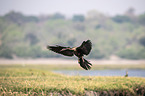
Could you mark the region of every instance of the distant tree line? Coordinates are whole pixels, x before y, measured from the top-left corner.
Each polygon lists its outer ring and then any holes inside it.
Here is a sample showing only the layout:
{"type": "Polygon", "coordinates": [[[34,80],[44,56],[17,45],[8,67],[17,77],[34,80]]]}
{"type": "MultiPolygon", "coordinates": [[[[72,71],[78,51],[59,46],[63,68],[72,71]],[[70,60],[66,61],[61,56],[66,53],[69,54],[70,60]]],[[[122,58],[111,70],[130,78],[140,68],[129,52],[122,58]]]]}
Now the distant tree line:
{"type": "Polygon", "coordinates": [[[123,15],[118,15],[109,17],[99,12],[95,11],[91,11],[85,16],[81,14],[75,15],[71,18],[66,18],[64,14],[59,13],[37,16],[26,16],[20,12],[16,12],[12,11],[3,16],[0,16],[0,58],[67,58],[49,51],[45,48],[48,44],[53,45],[72,46],[70,47],[78,46],[84,40],[90,39],[93,44],[93,48],[88,58],[97,59],[108,59],[111,55],[115,55],[121,58],[130,59],[145,59],[145,13],[139,15],[135,15],[133,8],[129,8],[123,15]]]}

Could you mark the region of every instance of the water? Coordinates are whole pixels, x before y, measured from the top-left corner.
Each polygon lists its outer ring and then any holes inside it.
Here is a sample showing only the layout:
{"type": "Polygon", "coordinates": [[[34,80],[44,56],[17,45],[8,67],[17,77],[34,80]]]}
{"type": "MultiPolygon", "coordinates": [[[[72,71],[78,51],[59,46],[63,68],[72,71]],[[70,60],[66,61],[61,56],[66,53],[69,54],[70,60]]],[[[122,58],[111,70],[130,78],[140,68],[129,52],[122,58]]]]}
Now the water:
{"type": "MultiPolygon", "coordinates": [[[[125,76],[126,72],[126,70],[87,70],[89,71],[83,70],[56,70],[52,72],[59,73],[67,75],[76,76],[76,75],[83,76],[125,76]]],[[[140,70],[134,69],[132,70],[128,70],[128,76],[131,77],[145,77],[145,70],[140,70]]]]}

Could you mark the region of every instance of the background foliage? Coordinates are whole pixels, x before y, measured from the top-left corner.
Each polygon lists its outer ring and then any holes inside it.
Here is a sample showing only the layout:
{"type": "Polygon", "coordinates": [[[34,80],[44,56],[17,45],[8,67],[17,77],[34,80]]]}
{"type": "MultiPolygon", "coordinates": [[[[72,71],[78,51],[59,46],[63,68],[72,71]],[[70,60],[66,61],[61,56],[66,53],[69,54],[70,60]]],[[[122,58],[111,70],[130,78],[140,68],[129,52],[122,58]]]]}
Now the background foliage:
{"type": "Polygon", "coordinates": [[[56,57],[67,58],[49,51],[46,48],[47,45],[58,45],[74,47],[74,46],[78,46],[85,40],[90,39],[93,44],[93,48],[89,57],[93,59],[108,59],[110,56],[115,55],[122,58],[131,59],[145,59],[145,14],[136,15],[132,12],[128,11],[123,15],[111,16],[107,16],[103,14],[96,11],[90,11],[86,16],[78,14],[73,16],[72,18],[66,18],[63,14],[57,13],[52,15],[38,16],[26,16],[21,13],[13,11],[3,16],[0,16],[0,57],[3,58],[19,58],[17,57],[24,58],[52,58],[56,57]]]}

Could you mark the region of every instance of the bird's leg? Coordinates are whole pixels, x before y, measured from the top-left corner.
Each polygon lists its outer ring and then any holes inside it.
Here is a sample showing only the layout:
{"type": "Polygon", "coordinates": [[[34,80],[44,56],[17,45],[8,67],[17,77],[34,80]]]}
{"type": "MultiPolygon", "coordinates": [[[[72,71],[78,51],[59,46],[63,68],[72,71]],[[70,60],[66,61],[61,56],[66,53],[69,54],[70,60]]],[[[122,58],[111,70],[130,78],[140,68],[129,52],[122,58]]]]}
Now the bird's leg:
{"type": "Polygon", "coordinates": [[[83,62],[84,62],[83,56],[81,57],[83,62]]]}

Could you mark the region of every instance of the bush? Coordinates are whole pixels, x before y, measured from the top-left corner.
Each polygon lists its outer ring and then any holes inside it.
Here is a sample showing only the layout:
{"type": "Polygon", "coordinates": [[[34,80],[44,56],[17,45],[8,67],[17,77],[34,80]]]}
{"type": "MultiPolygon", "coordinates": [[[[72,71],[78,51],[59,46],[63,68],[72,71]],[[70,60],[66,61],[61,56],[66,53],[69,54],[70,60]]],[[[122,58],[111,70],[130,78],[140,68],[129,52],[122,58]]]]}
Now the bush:
{"type": "Polygon", "coordinates": [[[122,58],[131,59],[145,59],[145,49],[141,49],[139,50],[131,48],[127,49],[122,50],[116,54],[122,58]]]}
{"type": "Polygon", "coordinates": [[[12,59],[12,51],[9,47],[5,46],[0,46],[0,57],[2,57],[12,59]]]}
{"type": "Polygon", "coordinates": [[[139,39],[139,43],[145,47],[145,36],[139,39]]]}

